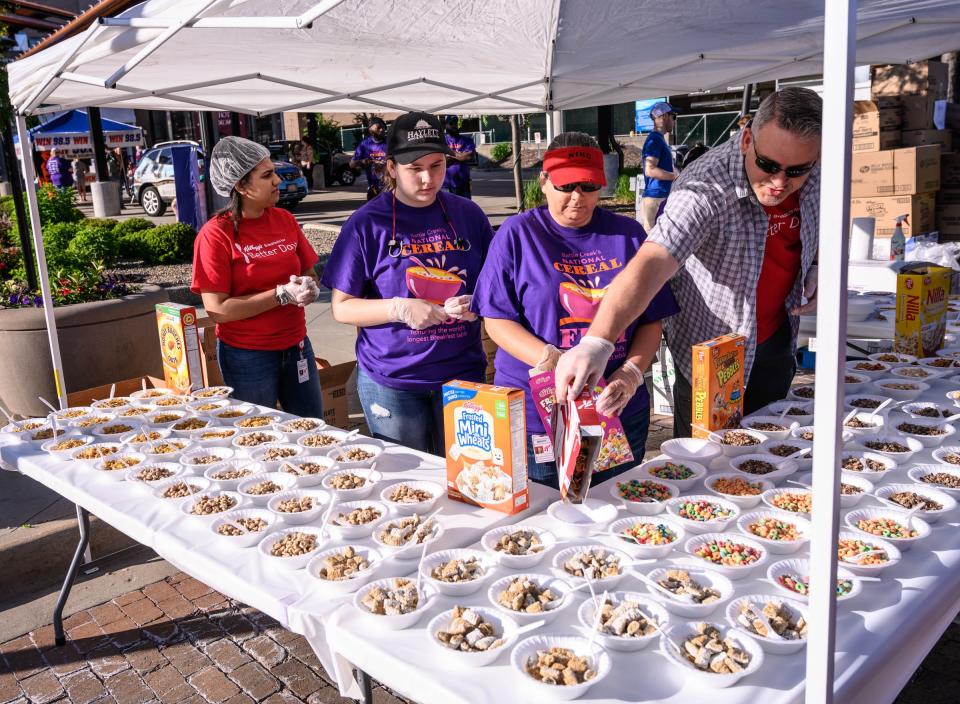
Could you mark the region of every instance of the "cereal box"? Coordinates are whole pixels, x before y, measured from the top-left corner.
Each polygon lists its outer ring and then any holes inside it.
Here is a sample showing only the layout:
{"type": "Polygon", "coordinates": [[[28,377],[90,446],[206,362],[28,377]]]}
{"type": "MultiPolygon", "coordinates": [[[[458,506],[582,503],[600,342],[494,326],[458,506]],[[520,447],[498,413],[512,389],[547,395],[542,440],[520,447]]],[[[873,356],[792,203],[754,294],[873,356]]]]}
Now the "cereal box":
{"type": "Polygon", "coordinates": [[[194,307],[175,303],[156,304],[156,311],[164,375],[166,386],[179,394],[185,394],[196,388],[200,388],[206,385],[203,372],[202,355],[197,324],[197,314],[194,307]]]}
{"type": "Polygon", "coordinates": [[[951,284],[951,269],[929,265],[919,264],[902,266],[897,276],[897,287],[894,348],[896,352],[913,355],[921,358],[934,356],[935,352],[943,346],[949,293],[951,284]]]}
{"type": "Polygon", "coordinates": [[[692,346],[692,437],[705,438],[714,430],[738,427],[743,416],[745,336],[732,333],[692,346]]]}
{"type": "Polygon", "coordinates": [[[526,432],[524,410],[524,394],[522,390],[479,383],[455,380],[443,385],[444,419],[448,496],[453,499],[510,514],[519,512],[529,507],[526,455],[526,432]]]}
{"type": "Polygon", "coordinates": [[[600,417],[591,403],[582,403],[582,396],[572,402],[568,400],[557,406],[554,425],[554,442],[561,499],[567,503],[584,503],[592,481],[592,476],[598,469],[598,460],[603,442],[604,430],[601,424],[600,417]]]}

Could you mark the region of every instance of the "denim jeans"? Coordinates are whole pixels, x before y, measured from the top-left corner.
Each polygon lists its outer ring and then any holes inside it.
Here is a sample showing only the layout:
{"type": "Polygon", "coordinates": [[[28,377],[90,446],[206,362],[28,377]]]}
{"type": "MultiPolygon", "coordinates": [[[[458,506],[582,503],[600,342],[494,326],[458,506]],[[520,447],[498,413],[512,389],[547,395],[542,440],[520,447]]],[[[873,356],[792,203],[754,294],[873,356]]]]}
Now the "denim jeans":
{"type": "Polygon", "coordinates": [[[362,368],[358,366],[357,385],[358,394],[371,435],[376,438],[397,443],[421,451],[440,456],[445,456],[442,393],[440,388],[430,391],[415,391],[395,389],[381,385],[372,379],[362,368]]]}
{"type": "MultiPolygon", "coordinates": [[[[645,453],[645,448],[649,427],[649,408],[635,415],[621,418],[625,433],[635,460],[594,475],[591,481],[591,485],[599,484],[623,473],[641,463],[645,453]]],[[[528,475],[530,480],[559,490],[559,479],[555,462],[536,463],[532,443],[528,434],[527,443],[527,453],[528,475]]]]}
{"type": "Polygon", "coordinates": [[[234,388],[233,397],[240,400],[273,408],[279,403],[283,411],[305,417],[322,418],[322,403],[318,373],[312,348],[309,338],[304,336],[302,351],[298,345],[279,351],[245,349],[234,347],[218,340],[217,351],[219,363],[225,384],[234,388]],[[301,358],[307,361],[309,380],[299,384],[297,364],[301,358]]]}

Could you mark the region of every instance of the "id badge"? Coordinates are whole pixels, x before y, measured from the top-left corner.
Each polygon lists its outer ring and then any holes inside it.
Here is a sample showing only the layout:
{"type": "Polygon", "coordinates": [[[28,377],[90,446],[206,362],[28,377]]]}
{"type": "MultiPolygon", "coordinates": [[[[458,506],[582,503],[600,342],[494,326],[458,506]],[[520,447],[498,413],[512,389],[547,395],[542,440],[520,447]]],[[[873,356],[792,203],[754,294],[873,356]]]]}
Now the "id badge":
{"type": "Polygon", "coordinates": [[[309,379],[309,373],[308,360],[304,359],[299,359],[297,362],[297,366],[298,384],[306,383],[309,379]]]}
{"type": "Polygon", "coordinates": [[[534,458],[537,463],[544,463],[553,462],[555,459],[553,447],[551,440],[547,434],[540,435],[532,435],[530,439],[534,450],[534,458]]]}

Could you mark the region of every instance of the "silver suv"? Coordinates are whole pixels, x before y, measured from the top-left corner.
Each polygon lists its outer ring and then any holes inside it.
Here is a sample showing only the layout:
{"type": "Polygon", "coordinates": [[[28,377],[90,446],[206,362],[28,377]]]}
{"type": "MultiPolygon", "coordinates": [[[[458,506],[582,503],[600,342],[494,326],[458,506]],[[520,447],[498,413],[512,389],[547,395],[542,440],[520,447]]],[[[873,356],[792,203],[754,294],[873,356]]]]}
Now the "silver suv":
{"type": "Polygon", "coordinates": [[[187,140],[160,142],[145,152],[135,170],[133,179],[134,197],[148,215],[152,217],[162,216],[176,195],[171,147],[185,145],[194,148],[197,152],[201,180],[203,180],[205,171],[205,160],[200,145],[196,142],[187,140]]]}

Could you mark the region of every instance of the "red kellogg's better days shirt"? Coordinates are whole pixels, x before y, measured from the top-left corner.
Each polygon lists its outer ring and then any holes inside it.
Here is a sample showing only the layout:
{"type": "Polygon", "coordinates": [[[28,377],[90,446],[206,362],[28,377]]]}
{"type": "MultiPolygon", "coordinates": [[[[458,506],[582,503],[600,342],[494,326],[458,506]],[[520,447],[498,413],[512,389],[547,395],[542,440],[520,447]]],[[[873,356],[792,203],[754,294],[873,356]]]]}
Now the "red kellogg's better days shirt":
{"type": "MultiPolygon", "coordinates": [[[[194,293],[209,292],[227,293],[230,297],[243,296],[274,289],[278,284],[288,283],[290,275],[299,275],[317,263],[318,256],[303,234],[299,225],[290,213],[278,207],[268,207],[258,219],[242,219],[236,237],[232,221],[225,217],[214,217],[205,224],[197,236],[194,247],[193,277],[191,289],[194,293]]],[[[303,308],[291,304],[274,308],[247,319],[218,324],[216,330],[217,337],[225,343],[238,348],[260,350],[282,350],[297,344],[306,336],[305,312],[303,308]]]]}

